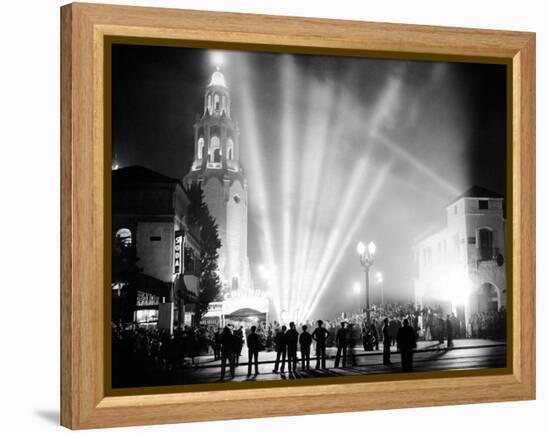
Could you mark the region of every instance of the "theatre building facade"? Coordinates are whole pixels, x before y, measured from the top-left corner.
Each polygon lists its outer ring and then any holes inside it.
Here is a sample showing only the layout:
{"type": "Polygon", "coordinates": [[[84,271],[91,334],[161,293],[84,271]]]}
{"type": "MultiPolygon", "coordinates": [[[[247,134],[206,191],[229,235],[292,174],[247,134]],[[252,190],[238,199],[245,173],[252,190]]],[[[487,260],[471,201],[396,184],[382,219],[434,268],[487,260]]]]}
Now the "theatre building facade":
{"type": "Polygon", "coordinates": [[[188,223],[189,200],[180,181],[139,166],[133,166],[112,171],[112,311],[113,325],[155,327],[172,331],[174,326],[193,325],[195,304],[198,294],[200,255],[199,230],[188,223]]]}

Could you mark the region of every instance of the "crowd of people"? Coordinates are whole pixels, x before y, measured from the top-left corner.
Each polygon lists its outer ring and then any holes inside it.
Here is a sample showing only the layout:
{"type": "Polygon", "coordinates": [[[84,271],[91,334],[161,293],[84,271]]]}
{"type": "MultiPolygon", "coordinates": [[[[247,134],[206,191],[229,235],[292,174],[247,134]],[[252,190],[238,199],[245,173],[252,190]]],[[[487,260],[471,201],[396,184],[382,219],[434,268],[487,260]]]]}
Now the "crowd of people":
{"type": "MultiPolygon", "coordinates": [[[[300,352],[301,371],[311,370],[312,361],[316,362],[314,370],[327,370],[327,344],[330,333],[323,320],[318,320],[315,327],[311,332],[307,324],[302,325],[300,333],[294,322],[290,322],[288,328],[285,324],[276,330],[273,341],[276,353],[273,372],[284,374],[287,366],[289,375],[297,372],[298,366],[298,348],[300,352]],[[313,344],[315,349],[312,355],[312,348],[313,344]]],[[[342,321],[336,332],[334,342],[337,349],[333,368],[338,368],[341,360],[343,368],[355,365],[354,351],[356,344],[353,322],[342,321]]],[[[242,348],[240,328],[233,333],[231,326],[226,326],[221,333],[221,379],[224,380],[227,365],[232,378],[235,374],[235,366],[242,348]]],[[[412,371],[412,355],[415,348],[417,335],[406,317],[398,330],[395,340],[401,356],[402,366],[403,371],[412,371]]],[[[252,326],[246,338],[248,355],[248,375],[251,376],[253,367],[255,375],[259,374],[258,361],[260,346],[260,341],[256,326],[252,326]]],[[[392,343],[389,320],[385,318],[383,322],[382,335],[384,364],[391,364],[390,357],[390,350],[392,343]]],[[[375,328],[374,320],[371,327],[375,328]]]]}
{"type": "Polygon", "coordinates": [[[139,328],[126,329],[113,325],[113,369],[117,360],[131,361],[133,366],[160,367],[170,370],[185,366],[197,366],[196,360],[199,355],[213,355],[214,360],[220,360],[222,380],[228,370],[233,377],[244,348],[248,354],[248,374],[258,374],[259,351],[271,351],[276,352],[273,372],[296,372],[299,359],[301,370],[309,370],[315,361],[314,369],[327,369],[327,347],[335,348],[334,368],[355,366],[355,349],[358,345],[366,351],[378,350],[382,347],[384,364],[391,364],[390,351],[392,346],[396,346],[401,354],[403,371],[412,371],[412,355],[417,339],[432,341],[452,347],[456,338],[481,338],[504,339],[506,335],[506,313],[504,309],[498,311],[472,314],[467,324],[452,314],[444,314],[439,306],[428,307],[420,309],[411,304],[386,304],[381,306],[373,306],[368,322],[364,312],[343,314],[333,320],[299,323],[290,322],[288,327],[277,322],[261,323],[246,329],[241,325],[228,324],[222,328],[203,325],[196,327],[187,326],[175,330],[171,336],[167,330],[139,328]]]}

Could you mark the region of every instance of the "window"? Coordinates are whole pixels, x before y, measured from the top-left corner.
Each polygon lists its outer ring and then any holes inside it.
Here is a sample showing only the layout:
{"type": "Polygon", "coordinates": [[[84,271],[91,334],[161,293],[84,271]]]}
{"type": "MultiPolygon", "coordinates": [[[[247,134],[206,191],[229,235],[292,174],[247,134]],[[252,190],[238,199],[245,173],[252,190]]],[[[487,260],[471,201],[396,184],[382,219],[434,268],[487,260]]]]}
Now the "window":
{"type": "Polygon", "coordinates": [[[150,241],[161,241],[161,237],[159,236],[151,236],[150,239],[150,241]]]}
{"type": "Polygon", "coordinates": [[[481,210],[488,210],[489,208],[489,201],[487,200],[479,200],[478,203],[478,208],[481,210]]]}
{"type": "Polygon", "coordinates": [[[233,141],[230,137],[227,141],[227,159],[229,160],[233,160],[233,141]]]}
{"type": "Polygon", "coordinates": [[[197,158],[198,159],[203,159],[204,143],[204,138],[202,137],[200,137],[198,141],[197,158]]]}
{"type": "Polygon", "coordinates": [[[424,265],[427,266],[431,265],[431,249],[429,248],[424,248],[423,251],[424,265]]]}
{"type": "Polygon", "coordinates": [[[210,162],[221,162],[220,147],[220,141],[219,137],[215,136],[214,135],[211,139],[210,144],[210,148],[209,152],[210,158],[210,162]]]}
{"type": "Polygon", "coordinates": [[[220,109],[220,99],[219,94],[216,93],[214,96],[214,109],[217,111],[221,110],[220,109]]]}
{"type": "Polygon", "coordinates": [[[141,324],[156,323],[158,320],[158,309],[143,309],[135,311],[135,320],[136,322],[141,324]]]}
{"type": "Polygon", "coordinates": [[[493,234],[492,230],[484,228],[479,230],[479,259],[483,261],[492,260],[493,256],[493,234]]]}
{"type": "Polygon", "coordinates": [[[237,204],[239,204],[241,200],[240,196],[237,194],[236,193],[233,197],[234,202],[237,204]]]}
{"type": "Polygon", "coordinates": [[[115,238],[122,246],[126,247],[130,247],[132,244],[132,235],[131,231],[127,228],[121,228],[115,233],[115,238]]]}
{"type": "Polygon", "coordinates": [[[460,253],[460,246],[458,233],[453,236],[453,241],[455,253],[458,256],[460,253]]]}
{"type": "Polygon", "coordinates": [[[200,274],[200,258],[196,254],[194,250],[190,247],[185,247],[184,252],[184,268],[186,273],[191,273],[196,275],[200,274]]]}

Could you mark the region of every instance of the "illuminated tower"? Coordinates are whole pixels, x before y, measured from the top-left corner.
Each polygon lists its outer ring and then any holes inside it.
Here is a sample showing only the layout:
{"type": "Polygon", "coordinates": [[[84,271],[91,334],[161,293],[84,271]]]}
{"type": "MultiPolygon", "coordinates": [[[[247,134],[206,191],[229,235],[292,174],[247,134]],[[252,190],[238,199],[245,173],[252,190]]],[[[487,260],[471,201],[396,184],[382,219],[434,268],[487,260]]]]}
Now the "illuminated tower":
{"type": "Polygon", "coordinates": [[[218,264],[222,279],[224,295],[233,297],[251,294],[253,289],[250,276],[250,270],[247,249],[247,234],[248,230],[247,211],[248,202],[246,177],[239,160],[239,129],[236,122],[231,116],[231,103],[230,94],[223,75],[218,67],[206,88],[204,99],[204,109],[194,125],[194,160],[190,171],[183,180],[185,184],[199,182],[202,186],[206,203],[211,214],[216,220],[221,241],[218,264]]]}

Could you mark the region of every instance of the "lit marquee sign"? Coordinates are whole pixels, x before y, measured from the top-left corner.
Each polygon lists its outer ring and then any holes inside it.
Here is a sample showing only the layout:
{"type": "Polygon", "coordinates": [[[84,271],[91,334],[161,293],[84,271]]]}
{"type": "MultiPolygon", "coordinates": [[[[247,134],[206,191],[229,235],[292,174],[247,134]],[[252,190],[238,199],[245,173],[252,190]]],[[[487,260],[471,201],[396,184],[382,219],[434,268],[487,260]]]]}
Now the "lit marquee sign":
{"type": "Polygon", "coordinates": [[[174,275],[178,275],[182,273],[183,263],[183,234],[180,232],[176,232],[175,236],[174,247],[174,275]]]}

